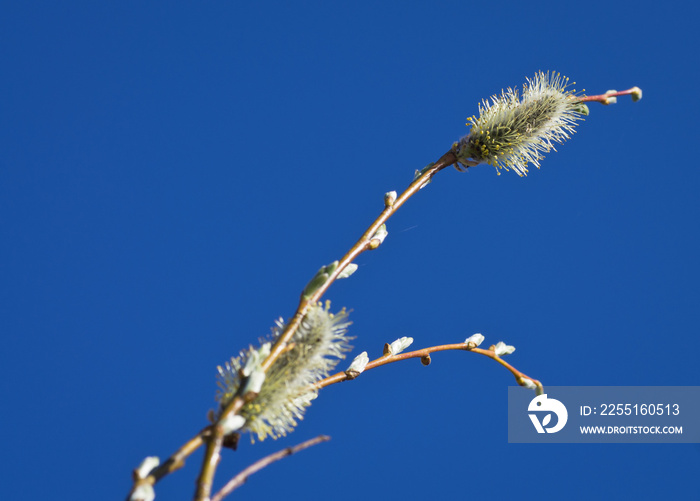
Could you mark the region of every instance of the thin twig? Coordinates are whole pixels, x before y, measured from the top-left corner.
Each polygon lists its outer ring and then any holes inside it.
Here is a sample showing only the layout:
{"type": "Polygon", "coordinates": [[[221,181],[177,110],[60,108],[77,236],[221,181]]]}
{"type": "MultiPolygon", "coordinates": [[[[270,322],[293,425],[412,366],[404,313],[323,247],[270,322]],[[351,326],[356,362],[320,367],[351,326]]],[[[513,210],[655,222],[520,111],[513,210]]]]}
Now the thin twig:
{"type": "MultiPolygon", "coordinates": [[[[519,385],[524,386],[529,386],[526,381],[530,381],[537,389],[542,389],[542,385],[540,381],[530,377],[513,367],[496,354],[493,346],[487,350],[478,348],[472,343],[460,343],[434,346],[415,351],[402,353],[395,355],[385,355],[368,363],[364,369],[364,371],[392,363],[408,359],[416,358],[420,358],[429,362],[429,357],[431,353],[454,350],[467,351],[478,353],[493,359],[508,369],[514,376],[519,385]]],[[[344,381],[355,379],[357,376],[347,372],[337,373],[315,383],[314,388],[319,389],[344,381]]]]}
{"type": "Polygon", "coordinates": [[[263,458],[257,461],[243,470],[234,477],[216,494],[212,497],[212,501],[220,501],[234,490],[244,484],[247,480],[249,476],[255,473],[273,463],[302,450],[326,441],[330,440],[329,436],[321,435],[292,447],[286,448],[263,458]]]}
{"type": "Polygon", "coordinates": [[[615,97],[627,95],[631,95],[633,101],[637,101],[641,99],[642,93],[641,89],[638,87],[634,87],[623,91],[609,91],[603,94],[590,96],[584,96],[576,97],[576,100],[580,102],[598,102],[605,105],[614,104],[616,101],[615,97]]]}

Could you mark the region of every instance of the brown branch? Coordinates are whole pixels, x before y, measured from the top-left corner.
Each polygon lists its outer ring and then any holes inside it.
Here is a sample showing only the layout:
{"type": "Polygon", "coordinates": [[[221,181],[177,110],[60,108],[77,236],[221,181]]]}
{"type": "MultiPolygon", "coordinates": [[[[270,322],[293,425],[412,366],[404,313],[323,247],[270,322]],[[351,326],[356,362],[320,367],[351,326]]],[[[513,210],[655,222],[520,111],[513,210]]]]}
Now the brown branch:
{"type": "Polygon", "coordinates": [[[249,476],[268,466],[272,463],[280,460],[302,450],[326,441],[330,440],[330,437],[321,435],[297,445],[293,447],[286,448],[263,458],[257,461],[243,470],[229,481],[218,493],[213,496],[211,501],[220,501],[234,490],[244,484],[247,480],[249,476]]]}
{"type": "MultiPolygon", "coordinates": [[[[376,249],[381,243],[375,236],[380,227],[410,198],[426,185],[437,172],[449,166],[457,163],[457,158],[451,149],[441,157],[437,162],[423,170],[397,199],[390,203],[385,203],[385,208],[359,239],[343,257],[325,282],[309,295],[302,294],[297,310],[272,347],[270,355],[262,362],[262,370],[267,371],[278,358],[300,325],[309,307],[317,302],[348,264],[352,263],[357,256],[366,251],[376,249]]],[[[237,413],[247,401],[254,399],[254,395],[240,395],[235,396],[219,415],[217,423],[212,427],[212,432],[208,438],[202,468],[198,477],[195,501],[209,501],[211,488],[224,436],[223,428],[217,425],[229,416],[237,413]]]]}
{"type": "MultiPolygon", "coordinates": [[[[538,393],[542,392],[543,387],[540,381],[530,377],[515,368],[506,362],[499,356],[495,352],[495,346],[491,346],[488,350],[481,349],[471,342],[467,343],[463,343],[440,345],[395,355],[385,355],[368,363],[364,369],[365,371],[388,364],[404,360],[415,358],[420,358],[422,362],[426,365],[430,363],[430,354],[441,351],[457,350],[474,352],[488,357],[496,361],[508,369],[514,376],[519,385],[526,386],[534,385],[538,393]]],[[[354,374],[348,371],[332,375],[318,382],[314,386],[317,390],[343,381],[355,379],[358,374],[354,374]]]]}
{"type": "MultiPolygon", "coordinates": [[[[427,366],[431,360],[430,355],[437,352],[457,350],[477,353],[493,359],[508,369],[514,376],[519,385],[524,386],[534,385],[538,393],[543,393],[543,387],[541,382],[528,376],[503,360],[495,352],[495,347],[491,346],[488,350],[480,349],[473,343],[462,343],[439,345],[394,355],[388,354],[371,361],[365,366],[364,371],[369,370],[392,363],[410,359],[418,358],[427,366]]],[[[274,462],[294,453],[321,442],[329,440],[327,436],[320,436],[293,447],[285,449],[262,459],[245,469],[228,482],[211,500],[219,501],[245,482],[247,477],[274,462]]],[[[203,444],[205,438],[212,433],[212,426],[208,426],[186,443],[164,463],[152,471],[146,479],[140,480],[134,484],[133,491],[139,483],[144,482],[154,485],[158,480],[184,466],[184,460],[203,444]]],[[[320,389],[343,381],[355,379],[358,375],[346,371],[332,375],[316,383],[313,387],[320,389]]],[[[220,449],[210,457],[219,459],[220,449]]]]}
{"type": "Polygon", "coordinates": [[[435,174],[446,167],[457,163],[457,159],[454,153],[450,150],[431,166],[423,171],[394,202],[386,206],[377,219],[373,222],[356,243],[343,257],[336,268],[327,281],[308,297],[302,297],[296,312],[272,348],[270,354],[262,365],[263,370],[267,371],[281,353],[285,345],[289,341],[300,324],[309,306],[317,302],[348,264],[352,263],[357,256],[366,251],[374,249],[379,245],[372,239],[382,225],[410,198],[426,185],[435,174]]]}
{"type": "MultiPolygon", "coordinates": [[[[348,264],[352,263],[356,257],[367,250],[375,250],[382,242],[374,237],[380,227],[411,197],[430,181],[435,174],[446,167],[460,164],[454,152],[451,150],[446,153],[434,164],[422,170],[418,176],[396,200],[385,204],[385,209],[369,227],[356,243],[343,257],[324,283],[308,295],[303,293],[296,311],[272,347],[270,355],[262,362],[262,369],[266,372],[275,362],[300,325],[310,305],[314,304],[319,300],[348,264]]],[[[218,456],[223,440],[223,429],[219,426],[214,426],[212,434],[208,441],[207,448],[197,488],[196,501],[208,501],[218,456]]],[[[634,101],[641,99],[642,91],[637,86],[625,91],[612,91],[596,96],[582,96],[576,99],[580,102],[596,101],[605,104],[613,103],[617,96],[630,95],[634,101]]],[[[241,409],[245,402],[246,395],[239,395],[234,397],[219,416],[219,422],[236,413],[241,409]]],[[[518,371],[497,357],[495,359],[511,370],[520,384],[529,384],[525,381],[535,381],[522,375],[518,376],[518,371]]],[[[462,162],[461,167],[465,169],[474,165],[462,162]]]]}

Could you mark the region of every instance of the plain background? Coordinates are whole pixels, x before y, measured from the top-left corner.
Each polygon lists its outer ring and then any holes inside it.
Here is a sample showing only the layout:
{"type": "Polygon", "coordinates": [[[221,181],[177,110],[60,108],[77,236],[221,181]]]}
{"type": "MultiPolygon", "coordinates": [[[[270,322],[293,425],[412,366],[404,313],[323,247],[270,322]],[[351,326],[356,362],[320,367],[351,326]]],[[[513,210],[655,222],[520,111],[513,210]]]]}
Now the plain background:
{"type": "MultiPolygon", "coordinates": [[[[645,99],[606,107],[595,104],[573,139],[550,154],[526,179],[482,165],[464,174],[445,169],[388,223],[389,236],[380,250],[360,256],[358,273],[329,290],[334,309],[350,308],[355,349],[379,357],[383,344],[402,336],[415,337],[415,347],[462,341],[476,331],[486,335],[486,345],[502,340],[518,348],[508,361],[549,385],[697,385],[700,174],[696,159],[698,111],[697,5],[687,1],[662,6],[655,2],[228,2],[4,2],[0,24],[0,418],[3,497],[7,499],[123,499],[130,487],[130,472],[146,455],[168,456],[206,424],[206,411],[215,406],[215,367],[269,331],[275,318],[293,314],[300,291],[319,267],[341,257],[382,208],[383,193],[408,186],[414,171],[437,159],[463,134],[480,101],[545,69],[561,72],[590,94],[640,85],[645,99]]],[[[333,440],[269,467],[238,490],[237,499],[450,499],[555,498],[686,499],[696,497],[699,445],[520,445],[507,443],[507,386],[515,384],[509,372],[484,357],[456,352],[435,355],[429,368],[416,361],[388,366],[322,392],[292,436],[251,446],[245,436],[238,452],[225,454],[216,480],[220,483],[263,455],[323,433],[333,440]]],[[[181,470],[156,485],[157,500],[190,500],[202,456],[196,453],[181,470]]]]}

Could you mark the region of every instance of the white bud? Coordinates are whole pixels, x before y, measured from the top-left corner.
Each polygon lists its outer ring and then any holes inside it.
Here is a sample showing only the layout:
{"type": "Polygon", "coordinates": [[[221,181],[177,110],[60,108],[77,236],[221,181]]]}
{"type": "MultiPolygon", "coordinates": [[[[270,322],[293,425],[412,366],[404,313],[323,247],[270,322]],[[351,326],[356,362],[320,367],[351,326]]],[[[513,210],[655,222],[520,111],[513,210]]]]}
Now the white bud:
{"type": "Polygon", "coordinates": [[[265,380],[266,374],[262,369],[255,369],[248,377],[243,391],[244,393],[251,392],[259,393],[265,380]]]}
{"type": "Polygon", "coordinates": [[[475,347],[478,347],[484,340],[485,339],[483,335],[479,333],[476,333],[469,337],[465,340],[465,344],[467,344],[471,343],[475,345],[475,347]]]}
{"type": "Polygon", "coordinates": [[[143,479],[147,477],[151,472],[155,468],[159,466],[160,462],[159,458],[154,456],[150,456],[145,458],[137,468],[136,473],[139,479],[143,479]]]}
{"type": "Polygon", "coordinates": [[[494,351],[497,356],[501,356],[510,354],[514,352],[515,351],[515,347],[510,345],[506,345],[504,342],[500,341],[494,346],[494,351]]]}
{"type": "Polygon", "coordinates": [[[238,430],[244,426],[247,420],[242,416],[229,414],[225,419],[220,422],[220,425],[224,431],[224,435],[227,435],[238,430]]]}
{"type": "Polygon", "coordinates": [[[357,269],[358,265],[354,263],[349,263],[339,274],[337,277],[339,279],[347,278],[351,276],[357,269]]]}
{"type": "Polygon", "coordinates": [[[412,337],[401,337],[390,344],[388,351],[390,355],[396,355],[402,352],[412,344],[414,340],[412,337]]]}
{"type": "Polygon", "coordinates": [[[363,372],[369,361],[369,357],[366,351],[358,355],[354,359],[346,371],[347,372],[351,372],[349,371],[355,372],[359,374],[363,372]]]}
{"type": "Polygon", "coordinates": [[[152,485],[148,483],[141,483],[134,489],[129,498],[129,501],[153,501],[155,498],[155,493],[152,485]]]}
{"type": "Polygon", "coordinates": [[[379,228],[374,234],[371,238],[370,240],[378,240],[378,244],[376,246],[380,245],[385,239],[388,235],[388,232],[386,228],[386,225],[382,224],[379,228]]]}
{"type": "MultiPolygon", "coordinates": [[[[617,103],[617,97],[615,96],[607,96],[605,100],[604,104],[613,104],[617,103]]],[[[605,95],[606,94],[610,94],[615,93],[618,91],[616,90],[613,89],[606,91],[605,95]]]]}
{"type": "Polygon", "coordinates": [[[537,389],[537,385],[531,380],[526,378],[521,378],[519,381],[520,385],[524,387],[530,389],[535,390],[537,389]]]}
{"type": "Polygon", "coordinates": [[[392,207],[397,197],[397,192],[395,191],[389,191],[391,192],[387,192],[384,196],[384,199],[385,207],[392,207]]]}
{"type": "Polygon", "coordinates": [[[252,373],[260,368],[263,361],[265,359],[269,356],[271,349],[271,343],[265,343],[257,350],[251,347],[248,358],[242,372],[245,377],[249,377],[252,373]]]}

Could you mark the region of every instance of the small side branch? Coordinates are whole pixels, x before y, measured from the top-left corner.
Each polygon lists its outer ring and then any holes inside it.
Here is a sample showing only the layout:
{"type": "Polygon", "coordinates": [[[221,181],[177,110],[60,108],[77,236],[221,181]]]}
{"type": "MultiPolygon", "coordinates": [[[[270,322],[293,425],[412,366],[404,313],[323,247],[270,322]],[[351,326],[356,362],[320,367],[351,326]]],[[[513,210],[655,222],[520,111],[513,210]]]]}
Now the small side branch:
{"type": "Polygon", "coordinates": [[[213,501],[220,501],[234,490],[242,485],[247,481],[248,477],[271,464],[295,453],[323,442],[330,440],[329,436],[321,435],[297,445],[293,447],[286,448],[263,458],[249,466],[234,477],[216,494],[210,499],[213,501]]]}
{"type": "Polygon", "coordinates": [[[634,87],[623,91],[610,90],[603,94],[598,95],[577,97],[576,101],[583,102],[598,102],[605,105],[613,104],[617,102],[617,97],[621,96],[630,95],[633,101],[639,101],[642,97],[642,90],[638,87],[634,87]]]}
{"type": "MultiPolygon", "coordinates": [[[[466,351],[480,354],[488,357],[496,361],[508,369],[513,375],[519,385],[535,390],[539,394],[543,392],[543,386],[541,382],[528,376],[503,360],[496,352],[496,347],[492,346],[487,350],[479,348],[472,342],[465,342],[463,343],[440,345],[426,348],[419,350],[394,355],[386,354],[381,357],[367,363],[364,369],[365,371],[388,364],[414,358],[419,358],[424,365],[428,365],[431,360],[430,355],[434,352],[455,350],[466,351]]],[[[320,389],[343,381],[355,379],[359,374],[351,371],[345,371],[330,376],[316,383],[315,388],[320,389]]]]}

